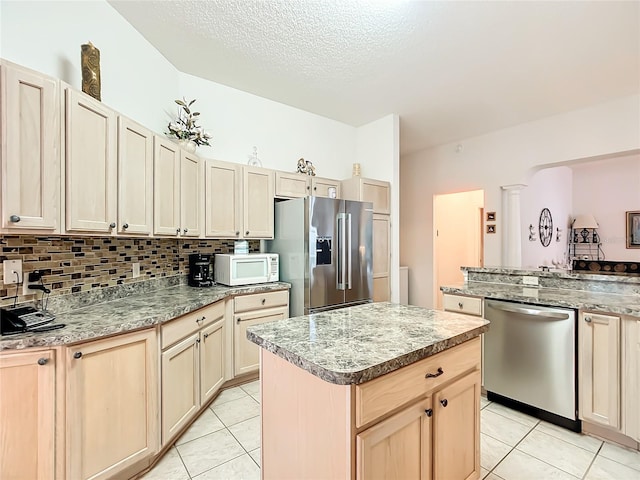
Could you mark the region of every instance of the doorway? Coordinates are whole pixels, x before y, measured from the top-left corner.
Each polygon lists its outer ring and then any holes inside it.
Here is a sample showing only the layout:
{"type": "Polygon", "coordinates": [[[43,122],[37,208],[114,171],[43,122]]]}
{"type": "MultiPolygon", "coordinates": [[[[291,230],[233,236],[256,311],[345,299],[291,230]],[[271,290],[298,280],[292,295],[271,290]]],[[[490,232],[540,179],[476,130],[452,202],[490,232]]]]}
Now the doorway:
{"type": "Polygon", "coordinates": [[[463,277],[460,267],[465,266],[478,267],[483,265],[483,236],[484,190],[479,190],[449,194],[434,195],[434,257],[433,261],[434,287],[434,303],[437,309],[442,309],[442,293],[440,289],[440,285],[454,285],[463,283],[463,277]]]}

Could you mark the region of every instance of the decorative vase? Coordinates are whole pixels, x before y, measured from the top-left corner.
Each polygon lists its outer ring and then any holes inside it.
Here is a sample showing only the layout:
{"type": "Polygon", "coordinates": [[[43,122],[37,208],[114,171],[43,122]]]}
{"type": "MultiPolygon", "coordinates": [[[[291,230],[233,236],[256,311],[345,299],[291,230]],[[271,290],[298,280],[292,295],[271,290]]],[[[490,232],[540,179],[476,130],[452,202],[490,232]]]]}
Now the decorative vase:
{"type": "Polygon", "coordinates": [[[81,45],[81,57],[82,79],[82,91],[100,101],[101,99],[100,57],[100,51],[90,42],[86,44],[81,45]]]}
{"type": "Polygon", "coordinates": [[[182,149],[183,149],[190,153],[195,153],[197,145],[194,141],[185,139],[182,139],[178,141],[178,143],[182,149]]]}

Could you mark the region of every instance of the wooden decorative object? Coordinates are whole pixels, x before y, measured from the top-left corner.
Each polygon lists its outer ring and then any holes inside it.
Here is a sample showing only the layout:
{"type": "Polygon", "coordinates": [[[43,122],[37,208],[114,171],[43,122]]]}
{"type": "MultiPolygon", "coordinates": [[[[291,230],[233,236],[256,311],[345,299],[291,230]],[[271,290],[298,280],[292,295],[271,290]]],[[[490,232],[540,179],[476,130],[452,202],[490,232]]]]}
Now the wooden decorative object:
{"type": "Polygon", "coordinates": [[[82,79],[82,91],[100,101],[101,97],[100,61],[100,51],[90,42],[86,44],[81,45],[81,57],[82,79]]]}

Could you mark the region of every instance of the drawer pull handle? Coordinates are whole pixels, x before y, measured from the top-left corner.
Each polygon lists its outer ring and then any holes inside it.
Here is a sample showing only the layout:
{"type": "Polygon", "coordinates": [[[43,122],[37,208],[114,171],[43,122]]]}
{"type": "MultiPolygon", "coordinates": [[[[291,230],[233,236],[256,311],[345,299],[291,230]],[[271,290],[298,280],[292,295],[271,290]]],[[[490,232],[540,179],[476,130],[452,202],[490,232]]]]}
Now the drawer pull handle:
{"type": "Polygon", "coordinates": [[[37,360],[38,365],[44,365],[48,363],[48,359],[46,358],[41,358],[37,360]]]}
{"type": "Polygon", "coordinates": [[[425,413],[427,417],[431,417],[433,413],[433,410],[431,409],[427,409],[426,408],[425,413]]]}
{"type": "Polygon", "coordinates": [[[441,400],[440,402],[443,407],[447,407],[448,403],[448,400],[446,399],[441,400]]]}
{"type": "Polygon", "coordinates": [[[263,298],[261,301],[261,304],[264,305],[266,301],[267,300],[263,298]]]}
{"type": "Polygon", "coordinates": [[[425,378],[434,378],[439,376],[443,374],[444,372],[441,366],[437,369],[437,373],[427,373],[425,376],[425,378]]]}
{"type": "Polygon", "coordinates": [[[76,359],[80,359],[82,356],[83,355],[82,352],[78,351],[79,352],[75,352],[73,356],[76,359]]]}
{"type": "Polygon", "coordinates": [[[585,316],[584,318],[585,322],[590,323],[592,322],[592,318],[589,316],[585,316]]]}
{"type": "Polygon", "coordinates": [[[461,310],[462,309],[464,305],[463,304],[462,302],[458,302],[458,306],[461,310]]]}

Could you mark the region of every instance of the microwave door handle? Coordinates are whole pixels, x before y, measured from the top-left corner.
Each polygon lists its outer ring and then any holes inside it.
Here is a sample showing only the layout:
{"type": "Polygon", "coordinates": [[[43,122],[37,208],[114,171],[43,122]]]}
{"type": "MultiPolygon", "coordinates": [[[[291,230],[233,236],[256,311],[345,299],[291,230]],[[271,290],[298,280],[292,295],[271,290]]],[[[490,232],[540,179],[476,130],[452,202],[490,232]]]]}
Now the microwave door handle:
{"type": "Polygon", "coordinates": [[[348,269],[347,288],[350,289],[352,288],[352,234],[351,230],[352,226],[351,221],[351,214],[347,214],[347,220],[348,224],[346,230],[347,240],[348,238],[347,247],[347,257],[348,257],[347,261],[348,269]]]}

